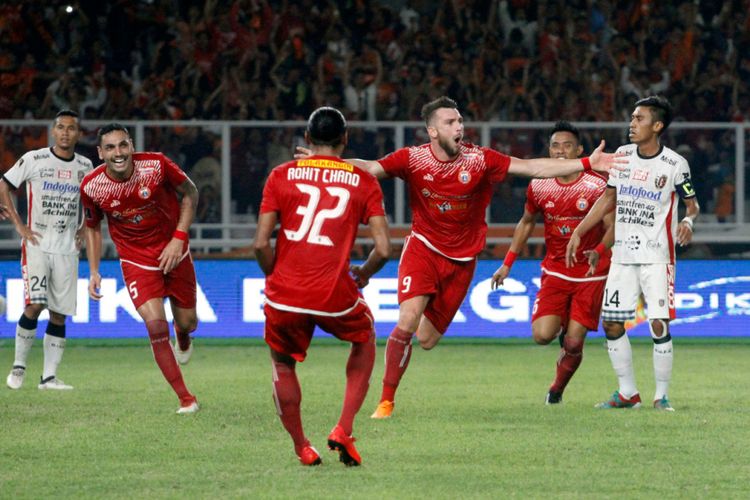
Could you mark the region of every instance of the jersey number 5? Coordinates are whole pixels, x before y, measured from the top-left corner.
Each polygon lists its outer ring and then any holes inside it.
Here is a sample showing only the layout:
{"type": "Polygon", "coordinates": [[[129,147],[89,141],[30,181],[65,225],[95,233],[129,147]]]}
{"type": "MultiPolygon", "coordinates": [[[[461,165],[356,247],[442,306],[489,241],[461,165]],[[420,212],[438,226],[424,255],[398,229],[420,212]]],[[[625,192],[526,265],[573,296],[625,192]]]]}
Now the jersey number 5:
{"type": "Polygon", "coordinates": [[[302,241],[307,234],[306,241],[313,244],[328,246],[333,246],[332,240],[321,233],[322,226],[327,219],[334,219],[340,217],[345,211],[351,195],[347,189],[339,187],[326,187],[325,189],[328,194],[337,198],[338,202],[334,208],[317,210],[321,195],[321,190],[315,186],[304,184],[294,184],[298,189],[309,196],[308,205],[300,205],[295,212],[303,217],[300,227],[295,231],[284,229],[285,235],[291,241],[302,241]]]}

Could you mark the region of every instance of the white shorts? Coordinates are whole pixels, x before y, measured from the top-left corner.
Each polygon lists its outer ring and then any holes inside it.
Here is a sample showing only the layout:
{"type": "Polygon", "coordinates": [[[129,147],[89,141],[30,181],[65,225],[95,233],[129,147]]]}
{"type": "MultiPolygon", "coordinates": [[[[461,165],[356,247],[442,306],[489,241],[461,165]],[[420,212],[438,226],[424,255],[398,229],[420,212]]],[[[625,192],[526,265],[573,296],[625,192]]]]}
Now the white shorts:
{"type": "Polygon", "coordinates": [[[649,320],[660,319],[675,319],[674,288],[675,268],[674,264],[620,264],[612,263],[609,272],[605,288],[602,309],[602,321],[625,322],[635,318],[636,308],[639,295],[643,293],[647,308],[647,316],[649,320]]]}
{"type": "Polygon", "coordinates": [[[78,267],[79,260],[78,255],[62,255],[49,253],[39,250],[36,246],[26,243],[22,244],[22,277],[24,282],[25,304],[45,304],[50,311],[69,316],[73,316],[76,312],[77,296],[78,267]]]}

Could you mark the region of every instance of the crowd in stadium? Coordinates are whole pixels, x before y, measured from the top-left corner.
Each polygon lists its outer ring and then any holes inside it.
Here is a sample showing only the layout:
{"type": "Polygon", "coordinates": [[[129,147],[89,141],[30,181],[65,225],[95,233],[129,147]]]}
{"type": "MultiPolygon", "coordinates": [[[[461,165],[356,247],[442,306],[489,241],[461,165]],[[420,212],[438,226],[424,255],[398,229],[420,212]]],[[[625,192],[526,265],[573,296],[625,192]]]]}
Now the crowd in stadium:
{"type": "MultiPolygon", "coordinates": [[[[677,121],[750,121],[750,59],[740,55],[750,53],[750,4],[747,0],[674,2],[590,0],[568,2],[517,0],[388,0],[374,1],[254,0],[187,2],[156,0],[104,2],[53,2],[42,8],[20,0],[11,0],[0,6],[0,118],[51,118],[61,107],[77,110],[83,119],[182,119],[281,120],[304,119],[322,103],[340,108],[350,120],[418,120],[420,106],[441,94],[458,100],[466,120],[553,121],[561,118],[578,121],[625,121],[636,99],[655,93],[666,95],[674,106],[677,121]],[[13,50],[23,43],[27,51],[13,50]]],[[[696,184],[704,190],[699,196],[704,207],[714,207],[713,199],[730,180],[734,167],[733,150],[715,147],[732,137],[695,134],[679,145],[696,165],[712,166],[701,180],[701,169],[696,170],[696,184]]],[[[359,154],[378,154],[389,141],[355,136],[349,149],[359,154]]],[[[543,143],[534,140],[526,150],[518,143],[506,145],[507,152],[520,157],[544,154],[543,143]]],[[[269,152],[258,151],[258,169],[241,163],[232,167],[263,176],[272,163],[269,152]]],[[[280,140],[267,130],[255,138],[250,130],[239,139],[260,146],[280,140]]],[[[254,194],[249,209],[257,208],[260,192],[254,194]]]]}

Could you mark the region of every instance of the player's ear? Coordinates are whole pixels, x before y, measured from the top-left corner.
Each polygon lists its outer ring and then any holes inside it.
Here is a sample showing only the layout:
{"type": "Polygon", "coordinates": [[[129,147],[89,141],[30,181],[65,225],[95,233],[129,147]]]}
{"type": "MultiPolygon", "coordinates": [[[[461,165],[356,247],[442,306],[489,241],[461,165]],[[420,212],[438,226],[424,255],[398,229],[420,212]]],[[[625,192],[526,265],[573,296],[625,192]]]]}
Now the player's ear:
{"type": "Polygon", "coordinates": [[[432,139],[434,139],[438,137],[438,133],[436,128],[432,126],[428,126],[426,127],[429,137],[432,139]]]}
{"type": "Polygon", "coordinates": [[[103,154],[102,150],[100,146],[97,146],[97,150],[98,156],[100,160],[104,160],[103,154]]]}
{"type": "Polygon", "coordinates": [[[312,145],[312,143],[309,136],[309,132],[307,131],[305,131],[304,136],[305,143],[308,145],[312,145]]]}
{"type": "Polygon", "coordinates": [[[664,127],[664,123],[661,121],[656,121],[653,125],[653,129],[655,133],[660,134],[664,127]]]}
{"type": "Polygon", "coordinates": [[[348,143],[348,131],[349,130],[345,131],[343,137],[342,136],[341,146],[345,149],[348,143]]]}
{"type": "Polygon", "coordinates": [[[583,146],[579,144],[576,149],[576,156],[579,157],[583,154],[583,146]]]}

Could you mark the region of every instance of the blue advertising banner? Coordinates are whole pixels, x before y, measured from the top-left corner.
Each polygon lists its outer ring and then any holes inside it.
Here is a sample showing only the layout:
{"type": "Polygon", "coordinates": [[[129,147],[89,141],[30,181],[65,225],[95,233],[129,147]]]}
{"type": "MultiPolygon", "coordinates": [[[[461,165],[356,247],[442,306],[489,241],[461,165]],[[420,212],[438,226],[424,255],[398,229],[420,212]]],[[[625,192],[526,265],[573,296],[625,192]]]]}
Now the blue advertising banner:
{"type": "MultiPolygon", "coordinates": [[[[686,261],[678,261],[675,297],[678,319],[673,322],[675,336],[743,336],[748,334],[745,321],[750,313],[750,261],[686,261]]],[[[530,337],[531,310],[540,280],[539,261],[517,261],[502,290],[492,291],[490,285],[491,275],[501,263],[497,261],[479,261],[471,289],[447,333],[452,337],[530,337]]],[[[197,310],[200,322],[197,335],[211,337],[263,336],[263,276],[255,261],[195,261],[199,285],[197,310]]],[[[103,299],[98,302],[88,298],[88,262],[82,261],[77,292],[78,313],[68,323],[69,338],[137,337],[145,335],[144,327],[134,309],[122,280],[118,261],[101,262],[103,299]]],[[[397,321],[397,261],[391,261],[364,290],[365,298],[374,314],[378,336],[387,336],[397,321]]],[[[15,336],[15,325],[24,308],[23,282],[20,278],[20,265],[16,262],[0,262],[0,292],[7,300],[7,309],[0,318],[0,337],[15,336]]],[[[648,336],[649,330],[641,317],[631,330],[631,335],[648,336]]],[[[41,319],[47,319],[46,311],[41,319]]]]}

